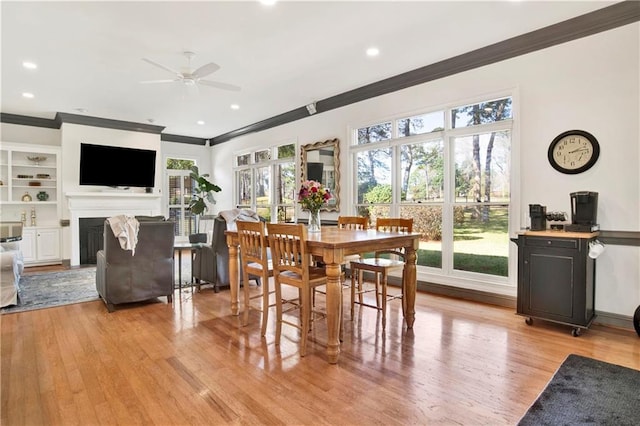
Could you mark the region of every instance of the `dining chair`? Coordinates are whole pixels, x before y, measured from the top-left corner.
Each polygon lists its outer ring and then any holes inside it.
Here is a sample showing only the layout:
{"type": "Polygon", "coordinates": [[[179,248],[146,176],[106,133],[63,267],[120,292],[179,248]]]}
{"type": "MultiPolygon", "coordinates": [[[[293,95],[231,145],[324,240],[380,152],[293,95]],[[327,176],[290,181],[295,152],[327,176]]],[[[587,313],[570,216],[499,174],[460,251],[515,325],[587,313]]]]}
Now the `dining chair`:
{"type": "Polygon", "coordinates": [[[275,341],[276,345],[280,345],[282,323],[301,329],[301,346],[300,350],[301,356],[306,356],[307,339],[313,313],[311,299],[312,290],[318,286],[325,285],[327,281],[325,269],[314,265],[311,261],[311,257],[307,250],[306,244],[307,236],[307,228],[301,224],[267,224],[269,243],[272,252],[276,300],[276,336],[275,341]],[[300,309],[300,324],[283,319],[282,285],[288,285],[298,289],[299,299],[297,305],[285,312],[298,308],[300,309]]]}
{"type": "MultiPolygon", "coordinates": [[[[339,216],[337,222],[338,229],[355,229],[366,230],[368,227],[368,218],[361,216],[339,216]]],[[[349,287],[349,285],[346,280],[346,275],[344,270],[344,266],[349,264],[353,260],[359,260],[362,256],[359,254],[345,256],[342,266],[341,282],[344,288],[349,287]]],[[[313,293],[313,298],[312,303],[315,307],[315,298],[316,292],[323,294],[325,294],[323,290],[316,289],[313,293]]]]}
{"type": "MultiPolygon", "coordinates": [[[[387,301],[404,298],[404,273],[401,282],[401,294],[388,295],[388,276],[390,272],[399,269],[404,270],[405,260],[405,254],[402,248],[375,251],[373,258],[364,258],[350,262],[351,276],[351,318],[354,319],[354,310],[355,304],[376,308],[382,312],[382,320],[383,332],[386,327],[386,307],[387,301]],[[373,272],[375,288],[368,290],[364,288],[364,271],[373,272]],[[374,305],[366,302],[363,297],[365,293],[375,291],[376,304],[374,305]],[[356,295],[359,296],[356,302],[356,295]]],[[[376,230],[380,232],[413,232],[413,218],[378,218],[376,222],[376,230]]],[[[404,312],[404,301],[403,303],[403,314],[404,312]]]]}
{"type": "Polygon", "coordinates": [[[273,268],[272,261],[268,256],[265,226],[264,222],[236,221],[240,250],[240,254],[242,266],[244,298],[244,307],[243,326],[248,325],[249,313],[250,309],[255,309],[262,312],[262,316],[261,335],[265,337],[268,320],[268,312],[270,307],[275,306],[275,303],[270,305],[270,295],[275,293],[275,290],[270,292],[269,277],[273,275],[273,268]],[[250,294],[249,275],[259,278],[258,284],[262,283],[260,293],[252,295],[250,294]],[[260,308],[253,306],[251,301],[258,298],[262,299],[260,308]]]}

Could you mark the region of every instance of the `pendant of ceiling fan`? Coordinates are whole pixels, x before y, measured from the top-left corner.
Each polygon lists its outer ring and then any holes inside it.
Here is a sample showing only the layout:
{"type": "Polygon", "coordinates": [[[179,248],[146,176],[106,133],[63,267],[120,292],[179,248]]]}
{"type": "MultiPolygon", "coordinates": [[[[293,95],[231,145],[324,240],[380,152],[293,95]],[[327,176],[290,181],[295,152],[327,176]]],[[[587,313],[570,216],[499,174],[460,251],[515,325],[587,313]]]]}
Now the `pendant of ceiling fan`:
{"type": "Polygon", "coordinates": [[[218,64],[211,62],[204,65],[192,71],[191,65],[191,61],[195,54],[194,52],[186,51],[182,53],[187,59],[187,67],[181,72],[147,58],[142,58],[142,60],[152,65],[174,74],[174,79],[168,79],[141,81],[140,83],[147,84],[181,82],[187,86],[193,86],[202,85],[230,91],[240,91],[241,87],[230,84],[215,81],[205,80],[203,78],[215,72],[221,68],[218,64]]]}

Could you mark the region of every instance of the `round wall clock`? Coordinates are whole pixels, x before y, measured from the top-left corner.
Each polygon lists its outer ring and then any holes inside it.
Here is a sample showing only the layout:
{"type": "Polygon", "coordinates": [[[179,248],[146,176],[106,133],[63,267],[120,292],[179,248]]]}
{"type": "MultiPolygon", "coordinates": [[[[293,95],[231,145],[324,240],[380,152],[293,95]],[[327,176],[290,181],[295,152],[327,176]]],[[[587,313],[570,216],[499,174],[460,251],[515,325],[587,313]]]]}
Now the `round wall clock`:
{"type": "Polygon", "coordinates": [[[600,147],[596,138],[591,134],[585,131],[579,130],[570,130],[562,133],[553,139],[548,150],[548,159],[552,167],[560,172],[567,174],[576,174],[581,173],[591,168],[597,162],[600,152],[600,147]]]}

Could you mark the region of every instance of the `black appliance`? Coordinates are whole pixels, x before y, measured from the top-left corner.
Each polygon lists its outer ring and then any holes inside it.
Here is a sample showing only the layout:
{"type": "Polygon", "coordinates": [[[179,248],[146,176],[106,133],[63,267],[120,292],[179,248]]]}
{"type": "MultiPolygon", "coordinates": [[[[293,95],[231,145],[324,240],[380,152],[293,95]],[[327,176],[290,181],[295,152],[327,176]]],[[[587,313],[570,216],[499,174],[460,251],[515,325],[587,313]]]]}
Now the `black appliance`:
{"type": "Polygon", "coordinates": [[[529,207],[531,224],[530,225],[530,230],[535,231],[542,231],[546,230],[546,207],[538,204],[530,204],[529,207]]]}
{"type": "Polygon", "coordinates": [[[580,191],[576,192],[570,193],[571,205],[571,224],[565,227],[566,231],[579,232],[593,232],[599,230],[599,226],[597,222],[598,192],[580,191]]]}

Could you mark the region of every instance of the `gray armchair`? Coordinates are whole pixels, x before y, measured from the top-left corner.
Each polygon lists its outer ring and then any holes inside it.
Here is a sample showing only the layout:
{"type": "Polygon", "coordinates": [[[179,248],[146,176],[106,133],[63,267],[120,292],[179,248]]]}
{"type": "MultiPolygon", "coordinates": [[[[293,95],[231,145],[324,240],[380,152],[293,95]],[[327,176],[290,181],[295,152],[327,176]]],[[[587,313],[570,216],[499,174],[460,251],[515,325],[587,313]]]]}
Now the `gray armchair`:
{"type": "Polygon", "coordinates": [[[229,253],[225,233],[227,229],[227,224],[224,218],[217,216],[214,220],[211,245],[204,245],[201,249],[196,252],[193,264],[193,276],[198,284],[207,283],[213,284],[214,291],[217,293],[221,287],[229,287],[230,283],[228,263],[229,253]]]}
{"type": "Polygon", "coordinates": [[[133,257],[131,251],[126,251],[121,248],[118,239],[114,236],[108,221],[104,222],[104,249],[97,252],[96,286],[98,293],[106,304],[109,312],[113,312],[114,305],[118,304],[142,301],[166,295],[168,303],[171,303],[174,289],[173,278],[173,265],[174,223],[170,221],[140,221],[137,246],[133,257]]]}

